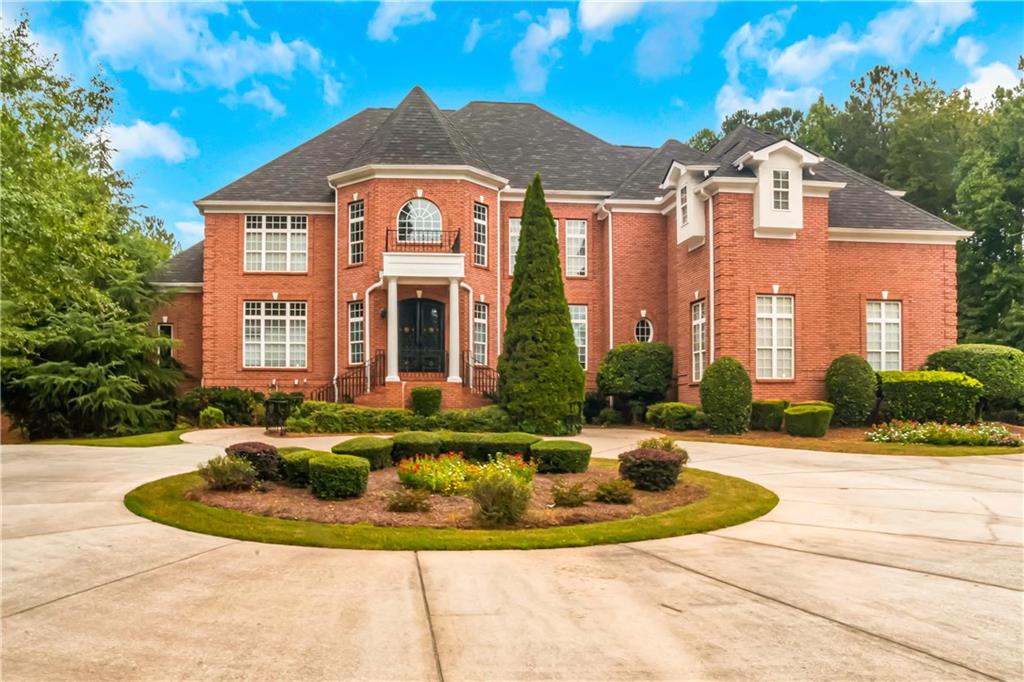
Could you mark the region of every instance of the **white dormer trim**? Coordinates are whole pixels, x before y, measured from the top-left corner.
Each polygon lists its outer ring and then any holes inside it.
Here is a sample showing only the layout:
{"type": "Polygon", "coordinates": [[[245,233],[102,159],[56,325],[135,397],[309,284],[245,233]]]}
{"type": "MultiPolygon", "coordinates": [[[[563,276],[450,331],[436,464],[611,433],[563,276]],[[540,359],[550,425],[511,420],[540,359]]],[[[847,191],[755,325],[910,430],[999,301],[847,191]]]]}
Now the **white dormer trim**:
{"type": "MultiPolygon", "coordinates": [[[[673,160],[660,189],[671,189],[670,195],[674,200],[673,204],[675,215],[676,237],[677,244],[686,246],[691,250],[703,244],[706,236],[705,219],[705,201],[710,197],[706,194],[700,191],[700,178],[706,178],[710,173],[718,168],[718,164],[696,164],[686,165],[673,160]],[[684,221],[684,205],[686,209],[684,221]]],[[[671,212],[671,208],[667,212],[671,212]]]]}
{"type": "Polygon", "coordinates": [[[466,180],[491,189],[503,189],[508,183],[508,179],[469,165],[428,165],[406,164],[370,164],[330,175],[326,178],[330,187],[338,188],[371,179],[401,179],[466,180]]]}
{"type": "Polygon", "coordinates": [[[886,189],[886,193],[892,196],[897,198],[901,198],[905,196],[906,192],[902,190],[886,189]]]}
{"type": "Polygon", "coordinates": [[[923,230],[884,228],[854,228],[830,226],[828,232],[828,241],[917,244],[944,245],[954,245],[959,241],[967,238],[974,234],[971,230],[923,230]]]}
{"type": "Polygon", "coordinates": [[[811,167],[822,162],[825,158],[816,155],[789,140],[785,139],[754,151],[747,152],[733,162],[737,169],[742,170],[746,165],[754,168],[767,161],[772,154],[779,152],[786,152],[798,158],[801,167],[811,167]]]}
{"type": "Polygon", "coordinates": [[[673,161],[665,175],[662,182],[659,186],[660,189],[666,189],[675,188],[680,177],[684,177],[687,173],[702,173],[705,178],[720,167],[719,164],[683,164],[677,161],[673,161]]]}

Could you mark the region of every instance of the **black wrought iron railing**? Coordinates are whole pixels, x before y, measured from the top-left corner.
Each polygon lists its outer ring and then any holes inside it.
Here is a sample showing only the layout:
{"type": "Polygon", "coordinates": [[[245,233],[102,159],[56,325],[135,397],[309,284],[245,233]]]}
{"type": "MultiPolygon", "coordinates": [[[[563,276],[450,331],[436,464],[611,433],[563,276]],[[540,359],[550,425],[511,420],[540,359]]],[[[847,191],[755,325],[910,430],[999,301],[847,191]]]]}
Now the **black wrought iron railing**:
{"type": "Polygon", "coordinates": [[[461,252],[460,232],[458,230],[440,231],[410,230],[392,229],[387,231],[386,240],[386,251],[393,252],[442,253],[446,252],[457,253],[461,252]]]}
{"type": "Polygon", "coordinates": [[[336,402],[336,385],[332,381],[316,388],[311,391],[309,400],[313,401],[317,401],[336,402]]]}
{"type": "Polygon", "coordinates": [[[338,383],[338,395],[337,402],[349,403],[354,402],[355,398],[366,393],[367,389],[365,367],[363,364],[349,369],[339,376],[338,383]]]}
{"type": "Polygon", "coordinates": [[[496,395],[498,374],[495,369],[485,365],[473,363],[472,355],[462,350],[462,372],[461,377],[463,386],[469,389],[474,393],[480,394],[492,399],[496,395]]]}
{"type": "Polygon", "coordinates": [[[369,380],[369,391],[385,384],[387,369],[386,350],[376,350],[370,363],[369,380]]]}

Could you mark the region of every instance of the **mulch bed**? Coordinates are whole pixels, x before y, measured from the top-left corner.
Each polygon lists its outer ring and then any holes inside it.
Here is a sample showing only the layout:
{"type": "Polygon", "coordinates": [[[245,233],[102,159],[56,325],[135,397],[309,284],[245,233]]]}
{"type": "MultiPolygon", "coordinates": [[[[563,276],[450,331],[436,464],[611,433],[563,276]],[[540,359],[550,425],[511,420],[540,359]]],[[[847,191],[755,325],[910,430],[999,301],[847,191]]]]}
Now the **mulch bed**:
{"type": "MultiPolygon", "coordinates": [[[[215,491],[198,488],[188,493],[187,498],[210,506],[226,508],[248,513],[287,519],[346,524],[367,523],[376,526],[391,527],[468,528],[479,527],[473,517],[474,503],[467,497],[431,495],[429,512],[388,512],[386,508],[389,494],[402,489],[394,467],[371,472],[366,493],[363,497],[349,500],[325,501],[315,498],[308,489],[289,487],[283,484],[271,484],[265,492],[237,492],[215,491]]],[[[706,496],[707,492],[702,486],[686,483],[685,471],[675,489],[663,492],[634,491],[634,502],[625,506],[590,502],[575,508],[553,508],[551,489],[555,482],[582,483],[591,492],[598,483],[618,478],[615,469],[597,469],[579,474],[539,474],[534,476],[534,491],[527,517],[516,528],[541,528],[607,521],[655,514],[692,503],[706,496]]]]}

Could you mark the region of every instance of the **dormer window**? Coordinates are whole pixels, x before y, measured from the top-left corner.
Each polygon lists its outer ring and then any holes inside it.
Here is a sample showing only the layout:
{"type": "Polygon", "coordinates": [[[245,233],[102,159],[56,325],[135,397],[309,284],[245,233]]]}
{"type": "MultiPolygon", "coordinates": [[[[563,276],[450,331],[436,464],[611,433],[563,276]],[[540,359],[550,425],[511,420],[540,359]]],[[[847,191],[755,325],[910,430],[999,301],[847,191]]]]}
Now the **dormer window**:
{"type": "Polygon", "coordinates": [[[773,170],[773,206],[775,210],[789,210],[790,206],[790,189],[789,170],[773,170]]]}
{"type": "Polygon", "coordinates": [[[681,225],[687,225],[689,221],[688,212],[688,193],[684,188],[680,194],[680,207],[681,225]]]}

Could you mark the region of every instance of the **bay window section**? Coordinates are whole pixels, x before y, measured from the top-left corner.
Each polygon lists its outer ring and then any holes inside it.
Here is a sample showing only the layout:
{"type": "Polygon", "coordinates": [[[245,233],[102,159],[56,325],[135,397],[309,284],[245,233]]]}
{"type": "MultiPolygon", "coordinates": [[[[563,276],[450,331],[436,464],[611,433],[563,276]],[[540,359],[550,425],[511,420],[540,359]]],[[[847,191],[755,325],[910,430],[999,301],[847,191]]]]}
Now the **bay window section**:
{"type": "Polygon", "coordinates": [[[304,302],[252,301],[245,301],[243,323],[243,366],[247,368],[306,368],[306,357],[307,306],[304,302]]]}
{"type": "Polygon", "coordinates": [[[349,265],[363,264],[365,256],[365,203],[361,200],[353,202],[348,205],[349,211],[349,265]]]}
{"type": "Polygon", "coordinates": [[[758,379],[792,379],[794,375],[794,297],[790,295],[757,295],[756,300],[756,375],[758,379]]]}
{"type": "Polygon", "coordinates": [[[587,220],[565,220],[566,236],[566,275],[570,277],[586,277],[587,273],[587,220]]]}
{"type": "Polygon", "coordinates": [[[473,355],[474,363],[480,365],[487,365],[488,318],[488,306],[486,303],[476,302],[473,305],[473,355]]]}
{"type": "Polygon", "coordinates": [[[587,305],[577,305],[569,304],[570,316],[580,363],[583,369],[587,369],[587,340],[588,336],[587,321],[587,316],[588,310],[587,305]]]}
{"type": "Polygon", "coordinates": [[[867,301],[867,358],[870,365],[875,371],[894,370],[902,370],[901,345],[901,303],[897,301],[867,301]]]}
{"type": "Polygon", "coordinates": [[[348,304],[349,354],[349,364],[360,364],[364,362],[364,324],[365,320],[364,311],[364,301],[353,301],[348,304]]]}
{"type": "Polygon", "coordinates": [[[307,240],[308,232],[307,217],[299,215],[245,215],[245,244],[244,267],[245,272],[305,272],[307,268],[307,240]]]}

